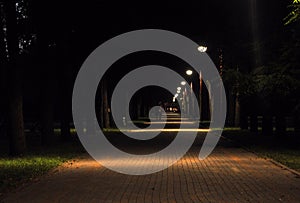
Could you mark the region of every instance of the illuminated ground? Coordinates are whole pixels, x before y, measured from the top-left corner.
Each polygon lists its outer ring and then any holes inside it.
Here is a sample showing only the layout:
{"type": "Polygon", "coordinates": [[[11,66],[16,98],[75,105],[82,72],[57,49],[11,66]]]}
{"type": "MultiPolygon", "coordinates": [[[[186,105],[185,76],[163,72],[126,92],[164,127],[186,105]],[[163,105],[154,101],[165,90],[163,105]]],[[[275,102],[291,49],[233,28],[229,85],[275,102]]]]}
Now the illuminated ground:
{"type": "MultiPolygon", "coordinates": [[[[131,176],[119,174],[109,170],[101,166],[87,155],[81,159],[76,160],[65,164],[49,174],[39,181],[23,187],[14,192],[7,195],[3,202],[300,202],[300,178],[294,173],[257,156],[238,147],[224,140],[222,140],[211,156],[203,161],[197,159],[201,143],[205,135],[201,132],[191,150],[187,153],[185,157],[171,167],[163,171],[151,175],[139,176],[131,176]]],[[[149,152],[153,146],[133,146],[120,141],[118,144],[129,151],[138,153],[149,152]]],[[[174,137],[167,133],[161,136],[157,141],[161,141],[161,144],[168,142],[169,137],[174,137]]]]}

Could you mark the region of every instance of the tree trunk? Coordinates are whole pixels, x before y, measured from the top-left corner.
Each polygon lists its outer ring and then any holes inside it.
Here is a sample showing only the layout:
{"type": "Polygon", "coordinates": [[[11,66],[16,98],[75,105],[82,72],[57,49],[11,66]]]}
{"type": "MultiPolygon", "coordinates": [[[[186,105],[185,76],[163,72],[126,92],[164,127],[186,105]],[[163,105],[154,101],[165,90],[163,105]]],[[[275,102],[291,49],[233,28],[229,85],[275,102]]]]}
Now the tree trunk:
{"type": "Polygon", "coordinates": [[[258,121],[257,114],[254,114],[254,113],[250,115],[250,132],[257,133],[258,131],[258,121]]]}
{"type": "Polygon", "coordinates": [[[18,44],[17,28],[16,13],[16,7],[14,1],[6,1],[4,7],[6,12],[7,32],[7,39],[9,58],[8,66],[9,70],[9,82],[8,87],[9,91],[8,95],[8,124],[9,122],[8,130],[8,134],[10,138],[10,155],[20,155],[26,152],[26,141],[24,132],[23,109],[22,84],[22,74],[21,70],[17,65],[17,58],[19,53],[18,44]]]}
{"type": "Polygon", "coordinates": [[[248,116],[245,114],[241,113],[240,120],[240,128],[243,130],[248,130],[248,116]]]}
{"type": "Polygon", "coordinates": [[[138,120],[141,116],[141,113],[142,109],[141,111],[142,106],[142,102],[141,98],[138,98],[137,111],[137,118],[138,120]]]}
{"type": "Polygon", "coordinates": [[[228,109],[227,114],[228,120],[227,118],[228,122],[227,120],[229,126],[234,126],[235,124],[235,98],[234,94],[229,93],[227,94],[228,96],[228,109]]]}
{"type": "Polygon", "coordinates": [[[240,116],[241,118],[240,111],[240,106],[239,95],[237,92],[235,99],[235,106],[234,121],[234,126],[236,127],[240,126],[240,116]]]}
{"type": "Polygon", "coordinates": [[[108,99],[107,86],[107,82],[104,78],[103,93],[103,105],[104,109],[103,107],[104,111],[103,109],[104,113],[104,127],[106,128],[110,128],[110,123],[109,110],[108,99]]]}
{"type": "Polygon", "coordinates": [[[266,136],[273,135],[273,129],[272,116],[268,115],[264,115],[263,117],[262,124],[262,134],[266,136]]]}
{"type": "Polygon", "coordinates": [[[70,51],[69,46],[70,46],[68,33],[66,30],[62,30],[60,41],[59,40],[58,46],[60,46],[60,54],[61,58],[59,58],[59,62],[62,63],[62,68],[60,81],[61,89],[61,107],[60,111],[61,115],[60,120],[61,118],[61,137],[63,141],[67,141],[71,139],[70,124],[72,112],[72,86],[71,88],[72,80],[72,68],[71,70],[72,64],[69,62],[73,60],[72,59],[70,54],[71,50],[70,51]]]}
{"type": "Polygon", "coordinates": [[[38,69],[40,77],[39,81],[40,85],[40,112],[41,136],[41,141],[42,145],[46,145],[52,143],[54,138],[54,87],[56,86],[55,75],[55,65],[53,60],[54,56],[50,54],[47,39],[43,38],[46,32],[39,32],[38,35],[39,57],[39,63],[38,63],[40,67],[45,67],[41,70],[40,68],[38,69]]]}
{"type": "Polygon", "coordinates": [[[10,78],[10,84],[9,86],[11,91],[10,92],[8,96],[9,97],[8,112],[8,124],[9,122],[8,130],[8,134],[10,138],[10,154],[13,155],[21,155],[25,153],[26,151],[26,141],[24,132],[23,111],[23,100],[21,91],[20,76],[15,76],[19,74],[15,73],[17,72],[13,72],[10,78]]]}
{"type": "Polygon", "coordinates": [[[240,128],[243,130],[248,130],[248,118],[247,114],[245,110],[245,105],[242,101],[241,103],[240,106],[240,128]]]}
{"type": "MultiPolygon", "coordinates": [[[[41,102],[41,120],[42,134],[42,138],[41,140],[43,145],[48,144],[49,144],[53,141],[54,135],[54,125],[53,127],[54,119],[54,101],[53,96],[54,98],[53,92],[53,88],[54,82],[52,78],[45,79],[44,84],[43,86],[42,84],[42,90],[41,97],[42,95],[41,102]]],[[[48,77],[52,77],[54,76],[50,73],[48,77]]],[[[49,68],[51,67],[46,67],[49,68]]]]}
{"type": "Polygon", "coordinates": [[[99,118],[100,122],[100,126],[103,130],[104,126],[104,98],[103,100],[104,92],[104,86],[103,79],[100,84],[101,98],[100,96],[101,101],[99,102],[101,102],[100,111],[100,116],[99,118]]]}
{"type": "Polygon", "coordinates": [[[294,130],[296,135],[300,135],[300,114],[299,110],[295,112],[294,115],[294,130]]]}
{"type": "Polygon", "coordinates": [[[60,73],[60,79],[59,83],[60,91],[60,106],[59,110],[60,118],[61,140],[66,141],[70,140],[71,136],[70,130],[70,126],[72,102],[70,82],[70,76],[67,74],[70,74],[70,65],[64,63],[64,67],[61,69],[63,69],[60,73]]]}
{"type": "Polygon", "coordinates": [[[61,81],[61,85],[65,87],[62,87],[61,90],[61,104],[60,113],[60,117],[61,125],[60,123],[61,133],[61,137],[63,141],[67,141],[70,140],[71,136],[70,131],[70,112],[69,110],[71,103],[69,95],[68,81],[64,76],[65,80],[61,81]]]}
{"type": "MultiPolygon", "coordinates": [[[[7,108],[7,102],[8,104],[6,97],[7,99],[7,52],[3,50],[5,50],[5,38],[3,29],[2,18],[0,21],[0,67],[0,95],[3,95],[2,99],[0,99],[0,137],[3,136],[4,132],[6,131],[6,127],[5,123],[7,123],[6,117],[7,113],[6,114],[7,108]]],[[[3,12],[3,9],[0,8],[0,12],[3,12]]]]}
{"type": "Polygon", "coordinates": [[[201,117],[202,115],[202,121],[206,121],[210,120],[210,102],[211,102],[209,98],[209,94],[207,88],[203,88],[205,87],[203,85],[202,94],[201,106],[202,110],[201,117]]]}
{"type": "Polygon", "coordinates": [[[285,115],[277,115],[276,118],[275,122],[277,123],[275,123],[276,129],[276,135],[279,136],[284,136],[286,133],[286,120],[284,116],[285,115]]]}

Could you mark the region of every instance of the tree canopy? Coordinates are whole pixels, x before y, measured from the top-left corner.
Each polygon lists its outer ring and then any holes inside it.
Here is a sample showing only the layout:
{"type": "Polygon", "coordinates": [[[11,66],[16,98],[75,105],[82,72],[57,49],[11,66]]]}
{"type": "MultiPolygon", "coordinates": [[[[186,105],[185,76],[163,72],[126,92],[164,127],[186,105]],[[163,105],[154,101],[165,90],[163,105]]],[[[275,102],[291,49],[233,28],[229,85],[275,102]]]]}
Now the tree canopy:
{"type": "Polygon", "coordinates": [[[287,16],[284,20],[285,21],[285,25],[287,25],[293,23],[297,21],[299,21],[300,17],[300,0],[293,0],[292,4],[289,5],[289,6],[292,10],[287,16]]]}

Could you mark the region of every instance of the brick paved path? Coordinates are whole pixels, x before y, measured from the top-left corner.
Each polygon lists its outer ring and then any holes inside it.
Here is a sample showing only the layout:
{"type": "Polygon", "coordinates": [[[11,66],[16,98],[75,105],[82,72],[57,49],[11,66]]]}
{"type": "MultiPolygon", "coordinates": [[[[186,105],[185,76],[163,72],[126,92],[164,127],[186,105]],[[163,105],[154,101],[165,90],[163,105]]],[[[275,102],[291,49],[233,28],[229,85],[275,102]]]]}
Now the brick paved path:
{"type": "Polygon", "coordinates": [[[12,193],[7,195],[3,202],[131,202],[214,202],[300,202],[300,177],[287,170],[275,165],[269,161],[259,158],[255,155],[235,146],[232,146],[223,140],[220,145],[215,150],[211,156],[203,161],[197,160],[200,144],[195,144],[185,157],[171,167],[165,170],[151,175],[139,176],[131,176],[119,174],[111,171],[101,166],[90,158],[88,155],[84,158],[74,162],[70,162],[59,168],[53,173],[46,176],[40,181],[31,184],[12,193]]]}

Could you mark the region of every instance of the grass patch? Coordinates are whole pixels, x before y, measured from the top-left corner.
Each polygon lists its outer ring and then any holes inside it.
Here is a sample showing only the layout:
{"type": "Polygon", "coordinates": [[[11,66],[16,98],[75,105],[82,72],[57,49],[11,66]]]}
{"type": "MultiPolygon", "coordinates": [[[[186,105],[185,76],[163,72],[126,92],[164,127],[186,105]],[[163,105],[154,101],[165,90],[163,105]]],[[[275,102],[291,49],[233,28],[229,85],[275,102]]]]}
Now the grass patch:
{"type": "Polygon", "coordinates": [[[274,135],[272,136],[265,136],[260,133],[258,134],[254,134],[247,131],[232,131],[228,130],[223,132],[223,136],[228,138],[234,141],[240,145],[245,147],[256,153],[261,156],[266,158],[270,158],[280,163],[289,167],[290,168],[300,172],[300,136],[297,136],[292,133],[287,133],[287,135],[280,137],[274,135]]]}
{"type": "Polygon", "coordinates": [[[259,146],[260,147],[252,147],[252,150],[264,157],[270,158],[277,161],[278,162],[300,172],[300,150],[292,149],[275,149],[263,148],[259,146]]]}
{"type": "Polygon", "coordinates": [[[25,183],[29,181],[37,179],[40,176],[46,173],[50,170],[70,159],[78,156],[84,152],[84,151],[80,144],[76,142],[72,142],[68,143],[59,143],[51,146],[43,147],[37,147],[31,148],[27,155],[20,157],[9,157],[5,155],[0,155],[0,195],[25,183]]]}

